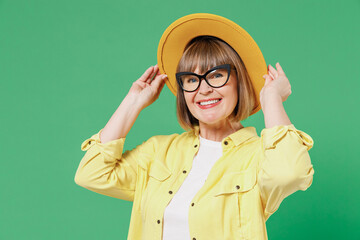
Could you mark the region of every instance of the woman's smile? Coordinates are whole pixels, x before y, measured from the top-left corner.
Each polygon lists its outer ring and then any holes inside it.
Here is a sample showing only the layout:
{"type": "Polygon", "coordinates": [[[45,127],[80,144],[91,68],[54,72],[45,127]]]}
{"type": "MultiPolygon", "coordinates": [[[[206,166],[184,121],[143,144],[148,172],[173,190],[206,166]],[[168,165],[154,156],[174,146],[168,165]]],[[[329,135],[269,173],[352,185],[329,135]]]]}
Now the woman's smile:
{"type": "Polygon", "coordinates": [[[211,98],[213,99],[209,99],[201,100],[197,102],[196,103],[198,107],[202,109],[206,109],[214,107],[220,104],[222,99],[223,98],[211,98]]]}

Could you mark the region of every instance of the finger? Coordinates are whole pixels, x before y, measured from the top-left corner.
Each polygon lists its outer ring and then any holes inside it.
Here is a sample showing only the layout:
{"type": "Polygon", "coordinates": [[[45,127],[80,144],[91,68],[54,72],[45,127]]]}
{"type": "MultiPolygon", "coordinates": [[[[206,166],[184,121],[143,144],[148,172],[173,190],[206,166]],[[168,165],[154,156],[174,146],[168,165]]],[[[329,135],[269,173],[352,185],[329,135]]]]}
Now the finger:
{"type": "Polygon", "coordinates": [[[158,66],[156,64],[157,69],[156,67],[157,71],[157,75],[161,75],[161,73],[158,66]]]}
{"type": "Polygon", "coordinates": [[[275,79],[275,78],[269,71],[268,74],[271,80],[275,79]]]}
{"type": "Polygon", "coordinates": [[[267,74],[270,79],[270,80],[274,80],[275,78],[271,72],[269,71],[268,70],[268,74],[267,74]]]}
{"type": "Polygon", "coordinates": [[[149,67],[139,79],[140,81],[145,82],[153,72],[154,68],[152,65],[151,67],[149,67]]]}
{"type": "Polygon", "coordinates": [[[163,74],[156,76],[154,80],[151,83],[151,85],[155,87],[157,89],[159,89],[160,85],[166,80],[167,76],[166,74],[163,74]]]}
{"type": "Polygon", "coordinates": [[[158,65],[156,64],[154,67],[153,71],[150,77],[146,80],[149,84],[153,81],[156,76],[160,75],[160,73],[158,65]]]}
{"type": "Polygon", "coordinates": [[[159,89],[159,92],[161,92],[165,84],[166,77],[162,82],[159,89]]]}
{"type": "Polygon", "coordinates": [[[278,73],[275,68],[273,68],[269,63],[269,71],[272,75],[273,79],[278,78],[278,73]]]}
{"type": "Polygon", "coordinates": [[[265,80],[265,84],[263,85],[266,85],[272,80],[270,76],[268,74],[264,74],[266,75],[263,75],[263,77],[265,80]]]}
{"type": "Polygon", "coordinates": [[[270,65],[268,65],[268,70],[267,74],[268,74],[271,80],[273,80],[275,78],[271,72],[270,71],[270,65]]]}
{"type": "Polygon", "coordinates": [[[157,63],[154,67],[157,71],[158,69],[158,73],[156,74],[160,75],[162,73],[160,73],[158,64],[157,63]]]}
{"type": "Polygon", "coordinates": [[[279,74],[285,75],[285,74],[282,68],[279,63],[280,62],[277,62],[276,67],[278,71],[279,75],[281,75],[279,74]]]}
{"type": "Polygon", "coordinates": [[[160,74],[159,71],[159,70],[155,65],[153,73],[152,72],[151,76],[145,81],[150,84],[155,78],[157,76],[160,74]]]}

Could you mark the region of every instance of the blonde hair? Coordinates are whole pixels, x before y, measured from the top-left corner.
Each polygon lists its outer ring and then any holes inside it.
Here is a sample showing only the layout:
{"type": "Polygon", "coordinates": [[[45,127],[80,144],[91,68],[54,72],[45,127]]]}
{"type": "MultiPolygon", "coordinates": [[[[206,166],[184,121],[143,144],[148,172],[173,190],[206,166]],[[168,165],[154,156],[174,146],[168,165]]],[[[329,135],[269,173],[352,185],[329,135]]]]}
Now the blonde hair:
{"type": "MultiPolygon", "coordinates": [[[[187,71],[194,72],[198,65],[200,72],[204,72],[213,67],[224,64],[229,64],[236,69],[236,74],[238,90],[238,101],[232,113],[229,117],[229,121],[240,121],[246,119],[251,113],[255,106],[256,96],[249,76],[242,60],[235,50],[223,40],[213,36],[204,35],[193,38],[186,46],[185,50],[178,64],[176,72],[182,72],[187,71]]],[[[177,117],[180,125],[184,130],[194,129],[194,126],[199,126],[199,121],[192,115],[187,106],[182,88],[177,83],[177,94],[176,98],[177,112],[177,117]]]]}

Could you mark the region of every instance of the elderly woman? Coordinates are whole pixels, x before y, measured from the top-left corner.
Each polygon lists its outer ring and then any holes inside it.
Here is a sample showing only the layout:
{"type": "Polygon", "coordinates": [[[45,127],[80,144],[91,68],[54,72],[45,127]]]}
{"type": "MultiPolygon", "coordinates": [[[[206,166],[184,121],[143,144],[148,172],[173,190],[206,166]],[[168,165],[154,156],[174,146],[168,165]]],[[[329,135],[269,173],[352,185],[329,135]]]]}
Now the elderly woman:
{"type": "Polygon", "coordinates": [[[291,93],[290,84],[280,64],[276,63],[276,69],[270,65],[267,71],[259,77],[265,63],[253,39],[239,26],[227,19],[213,14],[191,14],[176,21],[166,30],[159,44],[158,65],[149,67],[139,79],[134,82],[128,93],[105,127],[81,144],[81,149],[86,152],[76,172],[75,181],[78,185],[101,194],[133,202],[128,239],[133,240],[178,240],[267,239],[266,221],[279,207],[284,198],[299,190],[305,190],[311,185],[314,172],[308,152],[313,147],[313,140],[308,134],[295,128],[284,110],[283,103],[291,93]],[[157,99],[165,83],[176,96],[178,122],[186,130],[183,134],[161,135],[154,136],[131,150],[123,151],[125,139],[140,112],[157,99]],[[264,114],[266,128],[258,136],[254,127],[244,127],[240,122],[256,112],[261,108],[264,114]]]}

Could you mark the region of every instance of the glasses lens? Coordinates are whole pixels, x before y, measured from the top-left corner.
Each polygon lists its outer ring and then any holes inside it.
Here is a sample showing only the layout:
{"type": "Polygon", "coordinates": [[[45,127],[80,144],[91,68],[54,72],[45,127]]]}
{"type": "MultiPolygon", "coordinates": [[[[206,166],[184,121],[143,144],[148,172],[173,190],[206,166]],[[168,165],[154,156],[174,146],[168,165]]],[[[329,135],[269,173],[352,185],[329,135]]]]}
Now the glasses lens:
{"type": "MultiPolygon", "coordinates": [[[[228,78],[228,69],[224,68],[218,68],[207,74],[206,77],[207,80],[212,87],[220,87],[224,85],[228,78]]],[[[187,74],[179,76],[179,79],[184,90],[189,91],[193,91],[198,88],[200,80],[197,76],[189,74],[187,74]]]]}
{"type": "Polygon", "coordinates": [[[199,80],[196,76],[192,75],[182,75],[181,77],[180,75],[180,80],[184,89],[188,91],[192,91],[196,89],[197,88],[199,84],[199,80]]]}
{"type": "Polygon", "coordinates": [[[211,86],[215,87],[219,87],[223,85],[226,81],[228,77],[228,71],[229,70],[220,68],[221,69],[217,69],[209,73],[206,77],[211,86]]]}

